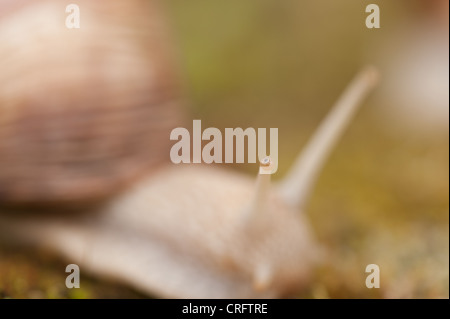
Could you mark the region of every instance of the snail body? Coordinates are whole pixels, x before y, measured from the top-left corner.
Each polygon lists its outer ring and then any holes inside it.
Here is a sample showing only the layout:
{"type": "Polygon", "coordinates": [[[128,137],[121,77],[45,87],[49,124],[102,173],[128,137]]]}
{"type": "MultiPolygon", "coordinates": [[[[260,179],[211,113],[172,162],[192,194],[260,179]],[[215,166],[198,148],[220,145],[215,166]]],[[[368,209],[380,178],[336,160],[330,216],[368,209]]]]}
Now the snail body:
{"type": "MultiPolygon", "coordinates": [[[[372,68],[364,70],[350,85],[284,180],[274,185],[270,185],[271,160],[262,160],[256,183],[249,176],[207,165],[162,164],[169,156],[170,143],[169,136],[180,116],[167,78],[171,73],[164,68],[165,58],[157,63],[162,49],[141,37],[150,55],[141,59],[134,54],[128,55],[125,70],[105,67],[99,76],[99,91],[88,89],[82,78],[75,72],[68,80],[75,94],[62,90],[48,101],[43,97],[24,92],[28,78],[0,89],[0,161],[14,168],[12,172],[0,169],[0,202],[8,204],[36,204],[57,203],[56,213],[25,207],[19,211],[7,207],[0,208],[0,237],[8,242],[48,248],[69,262],[79,265],[81,270],[100,277],[111,278],[154,296],[178,298],[269,298],[289,296],[306,286],[312,271],[323,256],[306,216],[300,213],[325,159],[363,98],[374,85],[376,76],[372,68]],[[72,201],[87,201],[97,199],[96,205],[87,206],[73,214],[58,213],[69,209],[72,201]],[[148,64],[154,66],[150,75],[142,67],[148,64]],[[148,174],[145,167],[160,166],[148,174]],[[128,182],[139,174],[139,181],[128,182]],[[80,131],[78,121],[85,123],[80,131]],[[82,166],[80,176],[75,168],[82,166]],[[49,142],[49,137],[62,143],[49,142]],[[22,151],[24,145],[31,147],[22,151]]],[[[126,20],[117,31],[118,40],[128,26],[138,24],[140,11],[153,1],[111,1],[118,12],[135,13],[134,19],[126,20]]],[[[12,66],[8,74],[22,74],[12,66]]],[[[47,83],[47,88],[55,88],[55,80],[47,83]]],[[[6,38],[0,24],[0,39],[6,38]]],[[[109,19],[120,21],[120,14],[109,19]]],[[[48,0],[50,8],[56,4],[48,0]]],[[[86,47],[78,43],[75,48],[86,47]]],[[[6,79],[2,72],[0,80],[6,79]]]]}
{"type": "Polygon", "coordinates": [[[279,199],[271,196],[264,211],[259,211],[250,219],[244,218],[249,198],[253,196],[254,182],[250,177],[217,168],[182,166],[163,169],[133,187],[98,211],[81,215],[61,216],[29,216],[21,218],[3,215],[0,219],[0,228],[7,237],[20,239],[24,243],[37,243],[56,252],[72,263],[76,263],[85,272],[122,281],[152,296],[175,298],[272,298],[286,295],[293,292],[308,281],[307,275],[318,260],[319,254],[307,222],[295,210],[287,208],[279,199]]]}

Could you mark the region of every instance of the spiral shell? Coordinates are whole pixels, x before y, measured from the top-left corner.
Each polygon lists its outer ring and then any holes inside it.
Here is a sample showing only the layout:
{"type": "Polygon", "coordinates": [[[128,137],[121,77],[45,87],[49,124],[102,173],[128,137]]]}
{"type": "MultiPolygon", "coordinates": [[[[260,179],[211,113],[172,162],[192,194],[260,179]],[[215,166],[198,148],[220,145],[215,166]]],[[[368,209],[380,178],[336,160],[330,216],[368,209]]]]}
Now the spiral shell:
{"type": "Polygon", "coordinates": [[[8,205],[26,204],[41,205],[64,203],[82,203],[96,201],[114,194],[126,185],[168,159],[170,130],[178,125],[181,113],[177,77],[173,69],[173,59],[166,26],[156,2],[143,0],[77,1],[80,11],[80,29],[70,29],[65,26],[67,4],[59,1],[0,1],[0,203],[8,205]]]}

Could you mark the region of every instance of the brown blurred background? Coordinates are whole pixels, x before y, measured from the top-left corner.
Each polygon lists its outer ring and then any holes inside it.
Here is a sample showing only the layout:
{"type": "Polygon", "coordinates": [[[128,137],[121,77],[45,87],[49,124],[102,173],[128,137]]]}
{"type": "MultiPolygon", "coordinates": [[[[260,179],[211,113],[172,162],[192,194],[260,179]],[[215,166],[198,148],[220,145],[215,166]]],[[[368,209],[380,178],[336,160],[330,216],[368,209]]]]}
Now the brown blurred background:
{"type": "MultiPolygon", "coordinates": [[[[279,169],[274,178],[279,179],[284,175],[298,153],[345,86],[362,65],[373,64],[381,70],[381,84],[359,112],[326,165],[307,210],[319,239],[331,253],[330,261],[316,272],[313,286],[299,297],[316,298],[449,298],[449,234],[448,187],[449,183],[448,96],[448,1],[374,1],[330,0],[278,1],[274,0],[240,1],[170,0],[165,3],[178,53],[179,67],[183,76],[184,90],[190,109],[190,119],[202,119],[202,127],[279,127],[279,169]],[[379,264],[381,272],[381,289],[365,288],[365,266],[372,263],[379,264]],[[370,3],[378,3],[381,13],[381,29],[367,29],[365,6],[370,3]]],[[[24,254],[0,246],[0,297],[25,298],[66,298],[141,297],[137,292],[91,278],[83,278],[82,288],[68,291],[64,286],[65,274],[61,263],[42,253],[24,254]]],[[[234,165],[233,168],[254,175],[256,171],[253,165],[234,165]]]]}

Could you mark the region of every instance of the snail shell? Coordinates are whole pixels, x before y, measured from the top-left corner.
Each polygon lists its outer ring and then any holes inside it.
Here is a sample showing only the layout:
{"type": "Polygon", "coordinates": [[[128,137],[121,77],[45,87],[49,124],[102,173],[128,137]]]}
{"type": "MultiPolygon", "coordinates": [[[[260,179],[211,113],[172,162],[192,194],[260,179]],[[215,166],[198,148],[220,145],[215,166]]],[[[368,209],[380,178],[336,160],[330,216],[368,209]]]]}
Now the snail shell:
{"type": "Polygon", "coordinates": [[[60,1],[0,1],[0,203],[8,205],[51,205],[63,203],[89,203],[112,195],[134,180],[168,159],[170,130],[177,126],[182,113],[179,104],[178,86],[166,28],[156,1],[132,0],[112,0],[108,2],[77,0],[80,9],[81,29],[67,29],[65,23],[68,14],[60,1]]]}

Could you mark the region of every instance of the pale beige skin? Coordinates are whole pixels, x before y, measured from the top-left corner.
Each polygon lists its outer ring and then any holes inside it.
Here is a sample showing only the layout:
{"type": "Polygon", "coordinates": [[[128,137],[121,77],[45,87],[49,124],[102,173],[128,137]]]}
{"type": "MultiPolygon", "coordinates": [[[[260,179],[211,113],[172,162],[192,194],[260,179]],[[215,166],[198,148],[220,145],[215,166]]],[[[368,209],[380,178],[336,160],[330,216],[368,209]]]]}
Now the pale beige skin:
{"type": "Polygon", "coordinates": [[[274,192],[270,194],[265,208],[253,213],[251,218],[245,218],[249,202],[254,192],[254,181],[250,178],[232,171],[203,166],[173,166],[161,170],[96,212],[68,217],[54,216],[28,216],[21,218],[16,215],[1,216],[0,221],[0,230],[15,238],[50,248],[64,257],[70,263],[78,264],[83,271],[103,277],[111,277],[129,284],[151,295],[181,298],[251,298],[278,297],[297,290],[308,280],[308,275],[318,257],[318,248],[312,238],[309,225],[302,215],[286,206],[274,192]]]}
{"type": "Polygon", "coordinates": [[[70,263],[78,264],[81,270],[102,277],[108,277],[123,282],[151,295],[180,298],[271,298],[291,295],[307,285],[311,272],[321,257],[321,250],[315,241],[308,220],[300,213],[324,160],[363,98],[376,82],[376,73],[371,67],[361,72],[344,93],[295,164],[290,174],[280,184],[269,186],[270,175],[260,174],[256,182],[250,177],[211,166],[194,164],[171,165],[162,169],[99,208],[85,214],[0,214],[0,233],[10,241],[19,241],[54,250],[70,263]]]}

